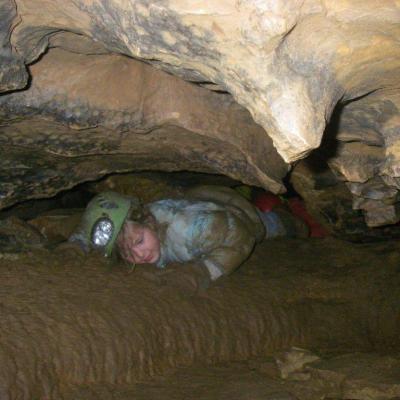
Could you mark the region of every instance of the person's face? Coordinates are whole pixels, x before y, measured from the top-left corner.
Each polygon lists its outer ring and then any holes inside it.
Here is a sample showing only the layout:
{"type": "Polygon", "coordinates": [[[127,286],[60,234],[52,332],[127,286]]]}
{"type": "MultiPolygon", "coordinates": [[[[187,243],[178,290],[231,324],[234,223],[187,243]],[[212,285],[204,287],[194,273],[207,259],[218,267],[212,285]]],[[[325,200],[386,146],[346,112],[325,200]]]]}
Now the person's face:
{"type": "Polygon", "coordinates": [[[156,263],[160,257],[160,242],[156,232],[145,225],[138,224],[131,221],[126,221],[123,227],[117,238],[117,245],[122,258],[129,263],[139,264],[156,263]]]}

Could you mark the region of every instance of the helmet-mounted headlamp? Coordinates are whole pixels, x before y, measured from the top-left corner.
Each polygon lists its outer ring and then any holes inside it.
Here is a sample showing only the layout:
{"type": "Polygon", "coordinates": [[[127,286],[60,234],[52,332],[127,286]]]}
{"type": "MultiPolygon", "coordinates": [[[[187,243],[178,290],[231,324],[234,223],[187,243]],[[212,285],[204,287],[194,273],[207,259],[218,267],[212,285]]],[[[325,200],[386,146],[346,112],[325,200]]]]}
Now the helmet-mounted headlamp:
{"type": "Polygon", "coordinates": [[[92,245],[96,248],[103,248],[110,242],[113,237],[114,229],[114,225],[111,219],[107,218],[100,218],[94,225],[92,229],[91,235],[91,239],[92,245]]]}
{"type": "Polygon", "coordinates": [[[105,256],[110,256],[112,252],[118,235],[122,228],[124,222],[130,213],[132,209],[140,208],[140,204],[138,200],[133,198],[127,197],[114,192],[103,192],[92,199],[88,205],[83,218],[83,225],[85,234],[88,240],[94,248],[101,250],[105,256]]]}

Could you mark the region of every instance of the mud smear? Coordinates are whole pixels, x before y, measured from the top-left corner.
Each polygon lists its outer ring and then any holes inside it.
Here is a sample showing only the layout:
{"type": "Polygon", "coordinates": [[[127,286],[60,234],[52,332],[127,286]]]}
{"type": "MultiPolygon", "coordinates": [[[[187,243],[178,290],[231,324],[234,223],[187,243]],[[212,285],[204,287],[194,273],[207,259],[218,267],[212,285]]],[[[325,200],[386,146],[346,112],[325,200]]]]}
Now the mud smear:
{"type": "MultiPolygon", "coordinates": [[[[342,354],[352,354],[357,358],[344,359],[348,376],[350,366],[358,365],[365,374],[375,365],[384,373],[383,365],[391,365],[394,371],[400,349],[400,259],[399,246],[395,243],[356,246],[331,239],[323,240],[269,241],[258,247],[251,259],[237,272],[202,292],[186,291],[182,285],[162,284],[153,268],[144,266],[129,274],[123,266],[111,266],[95,255],[82,259],[70,254],[39,250],[29,253],[0,253],[1,296],[0,361],[0,399],[157,399],[161,398],[176,399],[267,399],[360,398],[355,392],[343,391],[341,371],[325,375],[326,386],[311,381],[321,374],[300,367],[299,373],[282,375],[278,354],[289,354],[293,345],[305,349],[320,357],[320,362],[339,359],[342,354]],[[378,357],[360,362],[355,353],[378,357]]],[[[385,396],[376,391],[372,398],[395,398],[398,384],[384,375],[377,385],[389,385],[385,396]]]]}

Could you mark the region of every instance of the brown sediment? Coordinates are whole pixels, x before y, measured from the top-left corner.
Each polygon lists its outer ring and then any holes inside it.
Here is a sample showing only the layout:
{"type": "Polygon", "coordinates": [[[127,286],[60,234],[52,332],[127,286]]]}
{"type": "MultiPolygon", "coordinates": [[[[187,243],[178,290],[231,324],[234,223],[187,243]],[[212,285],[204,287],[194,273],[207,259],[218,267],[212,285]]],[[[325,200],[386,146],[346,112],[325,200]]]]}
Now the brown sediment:
{"type": "Polygon", "coordinates": [[[267,355],[294,346],[339,352],[382,350],[399,350],[400,319],[393,317],[399,313],[398,289],[400,282],[398,247],[394,243],[369,246],[355,246],[330,239],[310,241],[272,241],[261,245],[242,269],[221,281],[205,292],[198,294],[159,284],[152,268],[143,266],[130,275],[120,266],[110,268],[103,259],[93,256],[83,260],[45,251],[21,255],[2,254],[0,261],[1,289],[0,326],[0,399],[60,398],[64,386],[129,385],[174,371],[175,367],[238,361],[267,355]]]}

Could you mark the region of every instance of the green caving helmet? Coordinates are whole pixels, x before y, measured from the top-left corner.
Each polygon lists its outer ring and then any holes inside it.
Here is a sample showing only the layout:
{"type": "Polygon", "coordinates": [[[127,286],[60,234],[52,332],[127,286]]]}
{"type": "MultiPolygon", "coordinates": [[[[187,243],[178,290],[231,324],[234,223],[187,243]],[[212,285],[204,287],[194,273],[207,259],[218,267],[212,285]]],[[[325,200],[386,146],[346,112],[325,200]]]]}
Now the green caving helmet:
{"type": "Polygon", "coordinates": [[[125,196],[118,193],[109,191],[98,194],[88,204],[82,219],[82,227],[87,239],[91,246],[102,251],[106,257],[111,256],[115,242],[122,227],[125,221],[131,214],[133,209],[140,210],[140,205],[139,200],[135,198],[125,196]]]}

